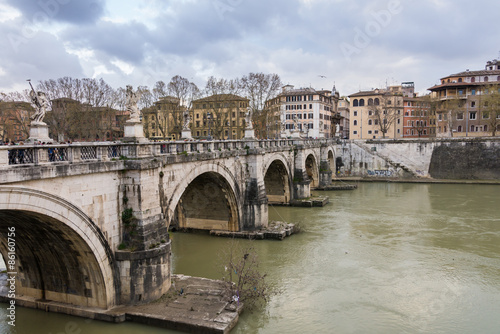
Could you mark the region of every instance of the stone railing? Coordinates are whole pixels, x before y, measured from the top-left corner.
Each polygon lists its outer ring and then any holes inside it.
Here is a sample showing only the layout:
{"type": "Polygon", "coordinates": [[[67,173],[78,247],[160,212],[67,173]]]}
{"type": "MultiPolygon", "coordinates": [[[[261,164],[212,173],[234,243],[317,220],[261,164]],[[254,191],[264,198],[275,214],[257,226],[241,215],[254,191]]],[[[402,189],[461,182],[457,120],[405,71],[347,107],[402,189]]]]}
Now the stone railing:
{"type": "Polygon", "coordinates": [[[289,148],[295,145],[317,146],[335,143],[335,139],[270,139],[266,140],[236,140],[214,141],[175,141],[139,143],[103,142],[76,143],[70,144],[18,145],[0,146],[0,167],[6,167],[20,165],[34,165],[58,163],[73,163],[117,160],[127,158],[142,158],[166,155],[192,154],[232,150],[238,150],[259,149],[264,151],[274,151],[289,148]]]}

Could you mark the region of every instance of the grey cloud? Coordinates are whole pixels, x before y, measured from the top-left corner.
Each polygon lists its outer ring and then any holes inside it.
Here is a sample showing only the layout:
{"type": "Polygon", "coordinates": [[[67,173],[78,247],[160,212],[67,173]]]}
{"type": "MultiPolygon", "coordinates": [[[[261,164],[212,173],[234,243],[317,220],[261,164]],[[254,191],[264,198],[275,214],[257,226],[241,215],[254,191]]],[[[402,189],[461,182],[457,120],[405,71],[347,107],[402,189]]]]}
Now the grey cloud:
{"type": "Polygon", "coordinates": [[[21,11],[27,20],[37,22],[45,20],[78,24],[94,23],[104,14],[105,0],[93,0],[89,1],[71,0],[6,0],[11,6],[16,8],[21,11]]]}
{"type": "Polygon", "coordinates": [[[64,76],[82,76],[83,72],[82,68],[77,57],[66,52],[62,44],[54,36],[44,32],[36,32],[31,38],[27,38],[22,35],[19,29],[21,22],[15,21],[10,24],[0,26],[0,35],[4,38],[2,42],[3,47],[0,50],[0,59],[2,59],[0,66],[6,72],[1,81],[1,85],[3,89],[7,89],[29,78],[35,81],[64,76]],[[9,38],[19,42],[15,46],[10,43],[9,38]]]}
{"type": "Polygon", "coordinates": [[[93,26],[75,27],[69,28],[63,35],[64,39],[74,47],[79,48],[88,48],[103,52],[109,57],[114,57],[135,64],[140,64],[144,58],[145,48],[148,40],[150,40],[148,29],[142,23],[133,22],[125,24],[108,22],[102,21],[93,26]]]}

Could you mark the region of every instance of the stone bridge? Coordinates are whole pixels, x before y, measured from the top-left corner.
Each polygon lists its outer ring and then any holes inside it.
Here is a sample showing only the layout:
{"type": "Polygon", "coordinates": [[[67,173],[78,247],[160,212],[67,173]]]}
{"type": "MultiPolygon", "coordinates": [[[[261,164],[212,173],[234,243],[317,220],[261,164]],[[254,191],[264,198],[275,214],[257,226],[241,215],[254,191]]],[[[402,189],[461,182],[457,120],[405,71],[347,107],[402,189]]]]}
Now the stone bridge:
{"type": "Polygon", "coordinates": [[[170,249],[168,228],[241,231],[259,229],[268,224],[268,203],[286,203],[291,200],[310,196],[310,188],[329,185],[335,168],[336,145],[333,140],[296,140],[200,141],[149,143],[79,143],[65,145],[29,145],[0,147],[0,251],[4,260],[8,260],[8,228],[15,227],[15,269],[7,268],[16,272],[16,297],[21,300],[48,301],[105,309],[118,305],[146,302],[156,299],[170,288],[170,249]]]}

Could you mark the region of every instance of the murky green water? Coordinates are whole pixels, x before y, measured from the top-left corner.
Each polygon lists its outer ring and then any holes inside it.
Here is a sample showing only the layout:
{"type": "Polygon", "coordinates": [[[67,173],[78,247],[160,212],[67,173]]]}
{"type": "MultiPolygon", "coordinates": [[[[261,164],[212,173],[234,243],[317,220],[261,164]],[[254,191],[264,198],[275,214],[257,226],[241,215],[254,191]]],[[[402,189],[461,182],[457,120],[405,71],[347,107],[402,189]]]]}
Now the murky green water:
{"type": "MultiPolygon", "coordinates": [[[[272,298],[265,309],[243,314],[239,323],[232,333],[500,333],[500,187],[480,185],[434,185],[381,183],[377,184],[360,184],[359,190],[328,193],[331,204],[323,208],[269,208],[270,219],[300,223],[304,232],[282,241],[257,241],[251,242],[257,250],[264,270],[268,272],[271,283],[281,286],[282,293],[272,298]]],[[[0,322],[0,333],[107,333],[175,333],[170,331],[128,323],[116,325],[30,310],[18,309],[15,329],[0,322]]],[[[215,278],[220,278],[220,261],[218,255],[229,241],[204,235],[173,233],[174,273],[215,278]]]]}

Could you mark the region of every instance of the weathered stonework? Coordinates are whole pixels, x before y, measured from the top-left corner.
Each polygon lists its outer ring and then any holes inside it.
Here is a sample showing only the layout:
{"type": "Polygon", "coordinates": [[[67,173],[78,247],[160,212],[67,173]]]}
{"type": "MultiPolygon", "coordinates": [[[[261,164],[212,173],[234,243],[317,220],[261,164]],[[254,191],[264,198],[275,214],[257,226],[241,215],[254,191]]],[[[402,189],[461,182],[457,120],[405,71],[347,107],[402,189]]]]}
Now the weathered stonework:
{"type": "MultiPolygon", "coordinates": [[[[294,199],[309,197],[311,184],[327,183],[328,174],[320,173],[318,165],[323,166],[327,152],[334,152],[334,142],[313,140],[295,142],[291,140],[261,141],[250,141],[99,144],[84,143],[69,145],[59,145],[0,147],[0,228],[11,222],[24,234],[19,241],[18,285],[20,293],[29,298],[39,298],[77,305],[107,309],[120,304],[144,303],[156,299],[170,287],[170,242],[168,236],[168,227],[231,231],[254,231],[268,226],[268,201],[287,203],[294,199]]],[[[6,257],[6,240],[4,232],[0,237],[0,252],[6,257]]]]}

